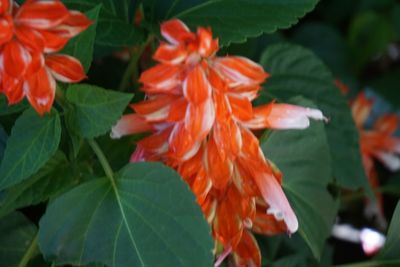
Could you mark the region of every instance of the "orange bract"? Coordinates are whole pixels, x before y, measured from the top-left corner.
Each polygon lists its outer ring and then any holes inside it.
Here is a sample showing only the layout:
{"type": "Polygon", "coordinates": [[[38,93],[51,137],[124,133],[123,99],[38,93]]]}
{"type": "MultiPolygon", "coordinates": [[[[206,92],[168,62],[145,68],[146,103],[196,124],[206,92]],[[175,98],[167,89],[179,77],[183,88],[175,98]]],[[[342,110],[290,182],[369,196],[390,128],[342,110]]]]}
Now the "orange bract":
{"type": "MultiPolygon", "coordinates": [[[[379,182],[374,163],[374,159],[378,160],[383,164],[391,171],[396,171],[400,169],[400,160],[399,156],[400,152],[400,139],[393,136],[399,124],[399,119],[397,115],[393,114],[387,114],[379,118],[375,123],[371,129],[365,129],[365,123],[371,112],[374,102],[373,100],[366,97],[365,93],[361,92],[356,98],[351,105],[352,113],[360,134],[360,142],[362,158],[365,171],[371,185],[374,189],[379,186],[379,182]]],[[[380,217],[381,222],[385,221],[383,214],[383,201],[381,193],[376,193],[379,206],[377,211],[373,211],[380,217]]]]}
{"type": "Polygon", "coordinates": [[[8,0],[0,0],[0,91],[6,95],[10,104],[16,103],[26,97],[36,111],[41,114],[50,111],[54,100],[57,80],[64,82],[78,82],[86,77],[81,63],[75,58],[65,55],[49,54],[60,51],[70,39],[86,29],[91,23],[84,14],[77,11],[69,11],[60,0],[28,0],[20,7],[16,2],[8,0]]]}
{"type": "Polygon", "coordinates": [[[277,128],[283,129],[308,127],[310,118],[320,120],[324,119],[322,113],[318,110],[283,104],[272,103],[253,108],[252,101],[257,97],[260,86],[269,76],[260,65],[246,58],[234,56],[221,57],[215,56],[218,49],[218,40],[212,38],[211,29],[198,28],[197,33],[191,33],[184,23],[178,20],[172,20],[161,24],[161,33],[169,43],[161,43],[154,56],[159,64],[142,73],[140,80],[143,84],[142,90],[146,93],[148,99],[132,106],[136,113],[124,116],[113,129],[112,136],[117,137],[151,129],[152,134],[139,142],[131,159],[135,161],[142,160],[159,160],[176,169],[192,189],[211,227],[217,248],[223,246],[222,257],[233,251],[235,264],[241,266],[260,266],[260,254],[251,230],[265,234],[274,234],[283,232],[294,233],[298,228],[298,221],[281,187],[281,176],[264,157],[257,139],[250,129],[277,128]]]}

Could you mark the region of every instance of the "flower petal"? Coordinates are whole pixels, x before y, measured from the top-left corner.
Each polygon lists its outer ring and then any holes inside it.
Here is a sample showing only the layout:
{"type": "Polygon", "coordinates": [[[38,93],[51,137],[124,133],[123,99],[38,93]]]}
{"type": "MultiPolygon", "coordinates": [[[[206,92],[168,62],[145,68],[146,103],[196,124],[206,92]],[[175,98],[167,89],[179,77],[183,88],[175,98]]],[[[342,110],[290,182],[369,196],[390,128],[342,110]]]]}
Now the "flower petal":
{"type": "Polygon", "coordinates": [[[219,47],[218,46],[218,40],[213,40],[212,37],[212,33],[210,29],[206,29],[202,27],[199,27],[197,31],[197,35],[199,40],[199,45],[198,50],[199,54],[203,57],[209,57],[216,53],[219,47]]]}
{"type": "Polygon", "coordinates": [[[391,153],[380,151],[374,151],[374,153],[375,157],[379,159],[390,171],[394,172],[400,170],[400,160],[399,156],[396,155],[391,153]]]}
{"type": "Polygon", "coordinates": [[[143,116],[146,120],[151,122],[164,120],[168,117],[170,109],[171,103],[179,97],[172,95],[163,96],[165,95],[161,95],[150,99],[143,101],[139,103],[132,104],[131,106],[135,111],[137,113],[143,116]]]}
{"type": "Polygon", "coordinates": [[[44,50],[45,41],[43,37],[40,32],[28,27],[24,26],[20,26],[15,28],[15,33],[19,41],[26,47],[27,47],[32,50],[38,52],[43,52],[44,50]]]}
{"type": "Polygon", "coordinates": [[[126,135],[144,132],[152,130],[152,126],[149,124],[147,122],[143,117],[137,114],[127,114],[129,115],[125,115],[118,121],[116,125],[112,127],[111,136],[111,138],[116,139],[120,138],[126,135]]]}
{"type": "Polygon", "coordinates": [[[224,57],[215,59],[215,67],[220,74],[227,80],[229,86],[232,87],[259,84],[263,82],[269,75],[264,70],[261,66],[252,61],[248,59],[243,57],[233,56],[228,56],[224,57]]]}
{"type": "Polygon", "coordinates": [[[161,32],[162,36],[172,44],[179,44],[180,42],[184,42],[187,40],[194,40],[196,36],[192,33],[191,33],[187,26],[181,21],[177,19],[173,19],[165,22],[161,24],[161,32]]]}
{"type": "Polygon", "coordinates": [[[157,132],[139,141],[138,144],[139,145],[145,149],[151,152],[159,154],[163,154],[167,152],[168,150],[168,137],[170,136],[171,132],[171,128],[167,128],[165,129],[157,132]]]}
{"type": "Polygon", "coordinates": [[[5,13],[9,12],[10,8],[10,4],[11,0],[0,0],[0,15],[4,15],[5,13]]]}
{"type": "Polygon", "coordinates": [[[201,104],[197,105],[193,104],[189,104],[186,113],[185,119],[184,121],[185,127],[189,134],[192,136],[193,140],[199,141],[204,139],[210,131],[214,123],[215,117],[215,112],[212,100],[208,98],[208,100],[201,104]]]}
{"type": "Polygon", "coordinates": [[[288,104],[279,104],[271,103],[271,104],[259,106],[253,109],[254,118],[251,120],[244,122],[244,125],[249,128],[254,129],[270,128],[275,129],[304,129],[310,126],[310,119],[327,121],[320,110],[292,105],[288,104]]]}
{"type": "Polygon", "coordinates": [[[245,121],[250,120],[253,116],[253,110],[251,102],[246,98],[244,97],[239,97],[235,95],[231,94],[232,95],[228,95],[228,99],[232,112],[233,116],[237,119],[241,121],[245,121]]]}
{"type": "Polygon", "coordinates": [[[374,125],[374,129],[378,130],[388,135],[392,135],[397,129],[399,125],[399,119],[398,115],[394,114],[386,114],[378,119],[374,125]]]}
{"type": "Polygon", "coordinates": [[[55,54],[57,55],[50,55],[46,57],[45,62],[46,65],[57,80],[67,83],[78,82],[82,80],[86,77],[83,67],[79,60],[71,56],[65,55],[55,54]]]}
{"type": "Polygon", "coordinates": [[[222,158],[229,158],[232,160],[236,158],[240,151],[242,146],[242,138],[239,127],[236,122],[230,118],[223,122],[216,122],[213,127],[213,138],[218,148],[219,153],[220,153],[222,158]]]}
{"type": "Polygon", "coordinates": [[[168,141],[170,149],[170,156],[176,159],[184,160],[188,160],[196,155],[196,154],[200,148],[200,142],[196,142],[193,138],[191,134],[187,131],[183,123],[176,123],[172,131],[168,141]]]}
{"type": "Polygon", "coordinates": [[[186,59],[187,55],[187,51],[180,46],[171,45],[167,44],[160,44],[159,48],[158,48],[153,56],[153,59],[162,63],[174,65],[180,64],[181,63],[186,59]]]}
{"type": "Polygon", "coordinates": [[[368,99],[363,91],[359,93],[354,101],[351,106],[352,110],[352,114],[356,124],[359,128],[361,128],[367,119],[372,109],[374,102],[372,99],[368,99]]]}
{"type": "Polygon", "coordinates": [[[32,106],[38,113],[42,115],[46,112],[50,112],[52,105],[54,101],[56,86],[56,82],[50,73],[46,68],[41,68],[36,74],[31,76],[24,85],[24,90],[27,96],[28,100],[32,106]]]}
{"type": "Polygon", "coordinates": [[[187,101],[184,97],[181,97],[175,101],[171,103],[171,105],[168,116],[167,121],[170,122],[177,122],[183,120],[185,117],[186,111],[188,106],[188,102],[187,101]]]}
{"type": "MultiPolygon", "coordinates": [[[[13,32],[14,28],[12,17],[8,15],[7,15],[0,18],[0,45],[2,45],[7,42],[10,41],[13,36],[13,32]]],[[[1,5],[0,8],[1,10],[1,5]]]]}
{"type": "Polygon", "coordinates": [[[13,77],[18,78],[24,75],[32,59],[30,54],[27,49],[24,48],[18,41],[12,40],[4,45],[3,53],[4,71],[13,77]]]}
{"type": "Polygon", "coordinates": [[[187,76],[183,83],[183,93],[187,100],[192,103],[199,104],[207,100],[211,95],[211,87],[205,75],[204,71],[200,65],[197,65],[187,76]]]}
{"type": "Polygon", "coordinates": [[[191,187],[192,190],[196,197],[198,204],[201,205],[203,204],[208,194],[212,187],[212,183],[209,177],[203,168],[197,170],[197,174],[191,187]]]}
{"type": "Polygon", "coordinates": [[[232,175],[233,171],[233,162],[225,158],[222,158],[220,153],[219,153],[217,145],[215,143],[213,138],[210,138],[207,145],[205,167],[207,174],[210,178],[212,182],[213,187],[223,190],[228,184],[231,180],[232,175]]]}
{"type": "Polygon", "coordinates": [[[62,24],[61,24],[54,28],[53,31],[59,35],[65,38],[71,38],[76,36],[88,28],[92,23],[86,16],[86,15],[78,11],[70,11],[68,16],[64,21],[63,19],[62,24]]]}
{"type": "Polygon", "coordinates": [[[159,64],[143,72],[140,77],[139,81],[144,84],[145,88],[143,90],[148,93],[164,93],[169,92],[176,87],[181,83],[179,77],[179,67],[163,64],[159,64]]]}
{"type": "Polygon", "coordinates": [[[57,52],[64,48],[64,47],[67,43],[69,40],[69,38],[63,37],[58,34],[55,32],[47,30],[39,30],[44,40],[44,52],[47,53],[52,53],[57,52]]]}
{"type": "Polygon", "coordinates": [[[273,215],[268,214],[267,215],[265,211],[268,209],[268,205],[262,200],[258,200],[256,215],[253,221],[252,229],[255,233],[265,235],[274,235],[286,232],[288,230],[284,221],[277,221],[273,215]]]}
{"type": "Polygon", "coordinates": [[[261,266],[261,254],[256,240],[252,234],[248,231],[243,231],[242,237],[238,245],[235,249],[234,252],[234,257],[236,265],[234,266],[261,266]]]}
{"type": "Polygon", "coordinates": [[[240,203],[241,197],[239,193],[234,186],[230,186],[227,190],[225,196],[218,203],[216,213],[216,217],[213,224],[213,231],[216,239],[224,245],[225,248],[231,246],[234,250],[236,246],[237,246],[241,239],[244,227],[242,219],[238,215],[240,212],[241,207],[240,203]]]}
{"type": "Polygon", "coordinates": [[[26,2],[21,6],[16,15],[15,20],[20,24],[30,27],[38,29],[48,29],[57,26],[70,16],[67,8],[63,4],[61,1],[51,0],[44,1],[42,0],[37,0],[35,1],[30,1],[26,2]]]}
{"type": "Polygon", "coordinates": [[[2,84],[3,92],[6,96],[8,100],[8,104],[11,105],[17,103],[21,101],[25,95],[23,89],[23,81],[24,80],[15,78],[5,73],[4,73],[2,77],[2,84]]]}

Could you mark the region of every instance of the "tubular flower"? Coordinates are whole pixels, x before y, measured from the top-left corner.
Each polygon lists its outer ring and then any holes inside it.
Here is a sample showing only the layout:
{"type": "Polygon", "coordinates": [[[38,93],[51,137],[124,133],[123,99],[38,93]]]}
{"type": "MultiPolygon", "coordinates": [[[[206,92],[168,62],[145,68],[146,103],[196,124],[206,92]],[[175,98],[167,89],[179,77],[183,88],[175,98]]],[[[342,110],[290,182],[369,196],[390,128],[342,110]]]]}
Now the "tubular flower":
{"type": "Polygon", "coordinates": [[[304,128],[308,127],[310,118],[320,120],[324,119],[322,113],[318,110],[283,104],[272,103],[256,107],[252,107],[252,101],[257,97],[260,85],[269,77],[262,67],[246,58],[234,56],[218,57],[216,53],[218,49],[218,40],[212,38],[211,29],[199,27],[196,33],[192,33],[180,20],[172,20],[161,24],[161,32],[167,42],[162,42],[153,57],[159,64],[142,73],[140,79],[148,99],[131,106],[135,113],[126,115],[113,127],[112,136],[116,138],[129,134],[147,131],[152,132],[149,136],[139,141],[131,161],[150,160],[159,160],[176,169],[192,189],[211,227],[216,244],[216,252],[220,255],[218,263],[231,252],[235,255],[232,259],[237,266],[261,266],[261,259],[259,250],[251,231],[266,234],[274,234],[283,232],[294,233],[298,228],[298,221],[281,187],[282,175],[264,156],[260,148],[259,141],[251,130],[269,128],[275,129],[304,128]]]}
{"type": "Polygon", "coordinates": [[[62,49],[70,39],[86,29],[91,23],[84,14],[77,11],[70,11],[58,0],[28,0],[21,6],[11,0],[0,0],[0,91],[6,95],[10,104],[16,103],[26,97],[39,114],[50,111],[54,98],[56,86],[55,79],[64,82],[78,82],[86,77],[81,63],[75,58],[65,55],[54,54],[62,49]]]}
{"type": "MultiPolygon", "coordinates": [[[[360,93],[353,102],[351,106],[353,117],[360,134],[360,142],[362,158],[365,171],[372,187],[375,188],[379,186],[379,182],[374,164],[374,158],[379,161],[391,171],[395,171],[400,170],[400,138],[393,136],[399,124],[399,119],[397,115],[393,114],[387,114],[379,118],[375,123],[372,129],[367,130],[363,127],[372,109],[373,104],[373,100],[367,98],[364,93],[360,93]]],[[[376,198],[377,196],[379,207],[379,212],[380,216],[383,216],[383,202],[381,193],[377,193],[376,198]]]]}

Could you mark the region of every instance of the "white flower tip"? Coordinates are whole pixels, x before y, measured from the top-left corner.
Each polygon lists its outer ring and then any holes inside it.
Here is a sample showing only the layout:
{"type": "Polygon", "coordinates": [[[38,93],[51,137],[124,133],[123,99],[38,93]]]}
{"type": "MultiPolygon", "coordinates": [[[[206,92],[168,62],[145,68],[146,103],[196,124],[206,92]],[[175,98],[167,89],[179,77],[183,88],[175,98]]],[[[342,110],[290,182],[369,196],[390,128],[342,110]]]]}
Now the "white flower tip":
{"type": "Polygon", "coordinates": [[[115,128],[116,127],[113,127],[110,133],[110,138],[113,139],[120,139],[122,137],[121,133],[118,132],[115,128]]]}
{"type": "Polygon", "coordinates": [[[289,235],[290,235],[294,233],[298,230],[298,222],[296,218],[290,218],[290,216],[286,216],[286,214],[282,211],[275,208],[271,208],[267,209],[267,214],[272,215],[274,216],[277,221],[284,221],[287,227],[287,231],[289,235]]]}

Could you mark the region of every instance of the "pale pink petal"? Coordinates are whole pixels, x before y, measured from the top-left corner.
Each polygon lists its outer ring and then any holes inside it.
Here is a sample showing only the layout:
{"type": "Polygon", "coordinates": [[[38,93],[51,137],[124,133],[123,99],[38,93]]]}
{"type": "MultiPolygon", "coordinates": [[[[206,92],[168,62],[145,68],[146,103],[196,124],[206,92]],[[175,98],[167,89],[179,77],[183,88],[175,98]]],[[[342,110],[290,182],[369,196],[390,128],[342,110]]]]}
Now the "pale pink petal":
{"type": "Polygon", "coordinates": [[[152,128],[143,117],[136,114],[128,114],[130,115],[125,115],[118,121],[116,125],[112,127],[111,136],[111,138],[116,139],[120,138],[126,135],[144,132],[152,130],[152,128]]]}
{"type": "Polygon", "coordinates": [[[327,121],[327,118],[325,118],[320,110],[292,105],[288,104],[276,104],[272,103],[267,106],[256,108],[254,110],[255,117],[251,120],[244,123],[248,128],[254,129],[268,128],[277,129],[304,129],[310,126],[310,119],[327,121]],[[259,112],[260,109],[265,109],[261,112],[259,112]]]}
{"type": "Polygon", "coordinates": [[[258,173],[255,178],[255,180],[262,195],[264,199],[269,206],[267,213],[274,216],[276,220],[281,221],[283,220],[287,226],[289,233],[295,233],[298,229],[298,222],[297,218],[288,201],[283,191],[281,186],[276,179],[272,174],[264,173],[258,173]]]}
{"type": "Polygon", "coordinates": [[[379,152],[374,152],[374,154],[390,171],[394,172],[400,170],[400,157],[394,154],[381,151],[377,151],[379,152]]]}

